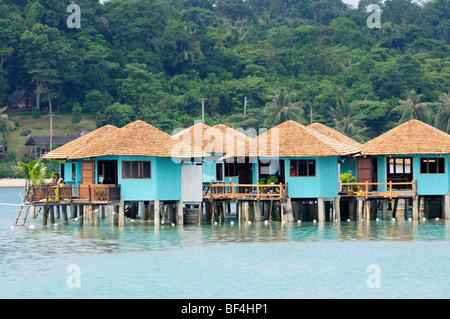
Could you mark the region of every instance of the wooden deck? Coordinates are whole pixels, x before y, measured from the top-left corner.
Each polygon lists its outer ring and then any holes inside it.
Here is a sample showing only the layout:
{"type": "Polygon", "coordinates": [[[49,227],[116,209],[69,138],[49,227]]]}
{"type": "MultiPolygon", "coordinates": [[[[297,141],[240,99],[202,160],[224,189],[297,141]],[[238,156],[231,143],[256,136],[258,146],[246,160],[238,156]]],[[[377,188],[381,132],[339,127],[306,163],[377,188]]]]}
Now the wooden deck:
{"type": "Polygon", "coordinates": [[[402,198],[409,197],[414,198],[417,194],[417,181],[405,182],[393,182],[391,181],[387,183],[373,183],[369,182],[361,183],[342,183],[343,190],[348,189],[359,189],[352,191],[344,191],[339,194],[343,197],[348,197],[361,196],[366,199],[373,198],[402,198]],[[382,185],[386,186],[386,191],[382,191],[376,190],[382,185]]]}
{"type": "Polygon", "coordinates": [[[203,187],[203,199],[210,200],[230,200],[234,201],[239,200],[254,200],[258,201],[263,200],[281,200],[287,196],[288,190],[287,184],[273,184],[269,185],[263,184],[239,184],[231,183],[229,184],[210,184],[203,187]]]}
{"type": "Polygon", "coordinates": [[[82,185],[78,186],[46,184],[36,187],[31,186],[26,188],[24,202],[31,204],[38,205],[67,204],[73,203],[84,204],[108,204],[112,202],[117,202],[120,198],[120,185],[105,185],[101,184],[87,185],[82,185]]]}

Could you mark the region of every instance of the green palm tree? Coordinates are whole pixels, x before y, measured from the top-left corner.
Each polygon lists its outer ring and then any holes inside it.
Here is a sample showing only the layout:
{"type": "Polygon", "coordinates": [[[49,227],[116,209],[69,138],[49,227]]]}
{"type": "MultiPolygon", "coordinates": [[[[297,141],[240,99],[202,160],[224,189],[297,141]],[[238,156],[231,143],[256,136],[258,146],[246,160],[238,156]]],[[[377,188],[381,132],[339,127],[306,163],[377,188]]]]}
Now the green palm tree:
{"type": "Polygon", "coordinates": [[[36,187],[43,183],[45,178],[47,168],[44,165],[42,161],[38,160],[32,160],[28,163],[18,162],[18,166],[13,167],[17,170],[22,173],[23,177],[26,181],[27,185],[28,186],[32,185],[36,187]]]}
{"type": "Polygon", "coordinates": [[[435,126],[440,129],[448,133],[450,133],[450,92],[448,93],[444,93],[441,99],[441,103],[438,103],[439,107],[435,120],[435,126]]]}
{"type": "Polygon", "coordinates": [[[416,119],[425,122],[429,122],[433,111],[428,107],[434,103],[424,102],[420,102],[422,94],[417,94],[416,90],[412,90],[408,92],[406,101],[398,99],[399,105],[391,110],[391,112],[400,112],[401,116],[399,123],[403,123],[413,119],[416,119]]]}
{"type": "Polygon", "coordinates": [[[363,120],[367,117],[364,114],[360,113],[355,109],[350,107],[345,98],[345,97],[341,91],[340,96],[341,97],[337,100],[337,104],[336,108],[330,108],[330,114],[333,119],[334,123],[334,129],[335,129],[345,135],[360,142],[364,142],[366,138],[364,133],[369,129],[364,126],[363,120]]]}
{"type": "Polygon", "coordinates": [[[305,122],[304,117],[304,111],[303,109],[304,103],[300,101],[297,101],[297,96],[295,92],[284,90],[276,90],[274,95],[272,97],[272,101],[267,103],[264,109],[265,114],[267,117],[263,124],[268,125],[275,126],[286,121],[291,120],[299,122],[305,122]]]}

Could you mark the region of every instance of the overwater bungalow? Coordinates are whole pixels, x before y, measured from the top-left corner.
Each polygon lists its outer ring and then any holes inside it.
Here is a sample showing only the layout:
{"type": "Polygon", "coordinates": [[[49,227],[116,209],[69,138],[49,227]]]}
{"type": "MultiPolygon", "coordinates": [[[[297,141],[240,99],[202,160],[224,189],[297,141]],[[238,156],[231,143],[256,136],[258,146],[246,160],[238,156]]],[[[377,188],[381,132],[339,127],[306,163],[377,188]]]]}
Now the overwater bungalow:
{"type": "Polygon", "coordinates": [[[252,180],[258,182],[244,192],[237,189],[243,189],[242,185],[211,185],[211,191],[203,198],[247,200],[252,199],[258,201],[275,200],[281,203],[281,210],[285,206],[288,218],[298,219],[299,209],[294,208],[294,217],[290,214],[293,210],[291,201],[302,202],[315,202],[316,212],[311,212],[310,216],[315,215],[319,221],[325,221],[327,217],[326,208],[335,206],[334,213],[339,215],[339,165],[342,157],[359,153],[359,149],[353,146],[338,141],[293,121],[287,121],[254,138],[245,155],[255,167],[252,180]]]}
{"type": "MultiPolygon", "coordinates": [[[[443,216],[450,219],[450,176],[449,169],[450,135],[418,120],[410,120],[377,137],[361,146],[361,154],[357,174],[361,176],[360,180],[364,179],[367,186],[361,185],[366,189],[365,198],[412,198],[413,219],[421,218],[420,214],[428,215],[430,206],[437,205],[441,213],[436,217],[443,216]],[[419,209],[419,204],[422,197],[424,200],[423,209],[419,209]]],[[[403,214],[396,217],[404,218],[403,214]]]]}
{"type": "Polygon", "coordinates": [[[183,165],[183,159],[204,158],[207,154],[183,143],[172,139],[170,135],[143,121],[136,121],[119,129],[110,125],[104,126],[73,141],[47,154],[44,158],[62,160],[60,172],[64,185],[54,183],[31,190],[27,199],[29,203],[40,206],[61,205],[71,205],[76,212],[76,206],[87,207],[90,213],[99,205],[110,206],[118,213],[118,224],[124,224],[125,205],[130,207],[138,205],[145,220],[150,214],[154,214],[155,223],[159,223],[159,210],[162,203],[169,205],[163,209],[170,214],[169,221],[176,215],[176,224],[183,223],[183,203],[196,197],[198,201],[202,201],[202,188],[201,179],[193,179],[192,165],[183,165]],[[173,214],[174,205],[176,205],[177,213],[173,214]],[[153,211],[148,207],[151,203],[153,211]]]}

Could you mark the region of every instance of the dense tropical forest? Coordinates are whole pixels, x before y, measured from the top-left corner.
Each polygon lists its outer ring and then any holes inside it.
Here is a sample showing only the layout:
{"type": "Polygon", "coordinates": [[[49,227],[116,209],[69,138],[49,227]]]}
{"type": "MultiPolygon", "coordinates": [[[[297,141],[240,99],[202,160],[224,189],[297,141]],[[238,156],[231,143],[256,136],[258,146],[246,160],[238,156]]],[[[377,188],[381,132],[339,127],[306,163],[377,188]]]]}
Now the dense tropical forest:
{"type": "MultiPolygon", "coordinates": [[[[205,122],[209,124],[223,123],[233,127],[269,128],[290,118],[301,123],[322,122],[362,142],[380,134],[406,120],[417,118],[450,133],[450,0],[437,0],[420,3],[409,0],[361,0],[355,9],[338,0],[113,0],[102,4],[95,0],[0,0],[0,106],[8,105],[11,93],[16,89],[24,88],[35,94],[37,107],[33,114],[37,117],[51,111],[62,114],[72,114],[72,121],[77,124],[85,114],[94,114],[97,127],[107,124],[122,126],[136,119],[144,120],[169,133],[179,127],[187,127],[202,118],[202,102],[204,98],[205,122]],[[80,7],[80,28],[69,28],[67,18],[72,14],[66,10],[73,1],[80,7]],[[372,12],[367,10],[369,4],[376,4],[381,8],[379,28],[368,28],[367,19],[372,12]]],[[[9,128],[2,123],[0,129],[4,131],[9,128]]]]}

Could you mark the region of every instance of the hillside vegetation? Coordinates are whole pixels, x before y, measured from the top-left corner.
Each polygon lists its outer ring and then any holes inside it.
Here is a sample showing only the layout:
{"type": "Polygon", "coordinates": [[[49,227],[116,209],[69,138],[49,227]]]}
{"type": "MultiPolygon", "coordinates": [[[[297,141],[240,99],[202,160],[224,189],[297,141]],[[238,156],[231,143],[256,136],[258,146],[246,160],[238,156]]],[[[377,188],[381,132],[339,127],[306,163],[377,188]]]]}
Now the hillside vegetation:
{"type": "MultiPolygon", "coordinates": [[[[82,110],[82,118],[95,118],[95,126],[110,124],[121,126],[139,118],[169,133],[179,127],[187,127],[202,118],[200,98],[205,98],[205,122],[209,124],[222,123],[235,127],[269,128],[287,119],[292,119],[304,124],[320,121],[362,142],[366,141],[411,118],[416,118],[450,132],[450,46],[450,0],[433,0],[420,5],[410,0],[361,0],[358,8],[350,8],[339,0],[164,0],[114,0],[101,4],[96,0],[79,0],[81,28],[69,28],[67,8],[73,1],[53,0],[0,0],[0,99],[5,106],[13,89],[25,88],[38,96],[40,116],[48,114],[49,110],[71,117],[72,112],[82,110]],[[381,28],[368,28],[368,4],[377,4],[381,9],[381,28]]],[[[33,125],[47,127],[47,119],[33,125]]],[[[0,128],[4,134],[10,126],[2,124],[0,128]]],[[[26,126],[19,120],[18,126],[26,126]]]]}

